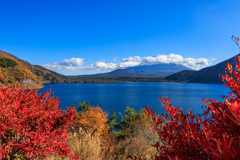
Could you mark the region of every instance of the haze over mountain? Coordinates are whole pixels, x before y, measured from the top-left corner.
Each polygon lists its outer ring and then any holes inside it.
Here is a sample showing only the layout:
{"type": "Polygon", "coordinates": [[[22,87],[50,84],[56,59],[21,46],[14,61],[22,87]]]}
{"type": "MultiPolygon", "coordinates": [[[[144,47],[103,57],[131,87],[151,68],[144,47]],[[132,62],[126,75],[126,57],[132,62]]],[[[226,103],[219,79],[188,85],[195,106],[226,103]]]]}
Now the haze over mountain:
{"type": "Polygon", "coordinates": [[[135,77],[140,76],[133,71],[126,69],[118,69],[110,72],[98,74],[83,75],[71,76],[67,76],[70,78],[91,78],[89,77],[94,78],[105,78],[120,77],[135,77]]]}
{"type": "Polygon", "coordinates": [[[165,80],[172,81],[183,81],[187,82],[204,83],[222,83],[222,81],[219,75],[224,75],[225,73],[225,68],[224,64],[228,63],[229,62],[233,64],[234,66],[236,62],[237,62],[235,58],[233,57],[229,59],[228,59],[213,66],[207,67],[202,69],[198,71],[194,71],[186,70],[175,73],[166,77],[165,76],[165,80]]]}
{"type": "Polygon", "coordinates": [[[192,70],[189,68],[179,64],[169,63],[162,63],[160,64],[146,65],[142,65],[126,68],[127,69],[135,72],[136,74],[146,76],[160,77],[164,77],[183,70],[192,70]]]}
{"type": "Polygon", "coordinates": [[[133,71],[126,69],[119,69],[106,73],[100,75],[102,76],[106,76],[104,77],[110,76],[108,77],[115,76],[131,76],[129,77],[134,76],[138,76],[138,74],[137,74],[133,71]]]}
{"type": "Polygon", "coordinates": [[[68,76],[72,78],[89,77],[165,77],[171,74],[184,70],[191,70],[191,69],[182,65],[178,64],[168,63],[170,64],[164,63],[160,64],[146,65],[140,65],[132,67],[129,67],[125,69],[119,69],[106,73],[98,74],[86,75],[70,76],[68,76]]]}

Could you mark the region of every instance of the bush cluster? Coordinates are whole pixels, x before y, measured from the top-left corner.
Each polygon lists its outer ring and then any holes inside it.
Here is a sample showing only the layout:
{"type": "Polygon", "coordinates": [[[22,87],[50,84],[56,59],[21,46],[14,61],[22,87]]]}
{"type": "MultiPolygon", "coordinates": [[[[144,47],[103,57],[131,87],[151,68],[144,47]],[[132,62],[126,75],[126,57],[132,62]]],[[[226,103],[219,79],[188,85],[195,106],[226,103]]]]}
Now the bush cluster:
{"type": "Polygon", "coordinates": [[[69,127],[71,127],[73,123],[73,119],[76,114],[74,107],[70,107],[68,111],[64,114],[58,107],[60,100],[52,96],[50,90],[46,92],[42,95],[38,94],[36,90],[22,90],[19,86],[15,87],[14,85],[10,87],[5,86],[0,88],[0,158],[4,160],[5,159],[43,159],[52,154],[55,154],[63,156],[68,156],[75,158],[71,153],[67,145],[66,141],[68,134],[69,127]]]}

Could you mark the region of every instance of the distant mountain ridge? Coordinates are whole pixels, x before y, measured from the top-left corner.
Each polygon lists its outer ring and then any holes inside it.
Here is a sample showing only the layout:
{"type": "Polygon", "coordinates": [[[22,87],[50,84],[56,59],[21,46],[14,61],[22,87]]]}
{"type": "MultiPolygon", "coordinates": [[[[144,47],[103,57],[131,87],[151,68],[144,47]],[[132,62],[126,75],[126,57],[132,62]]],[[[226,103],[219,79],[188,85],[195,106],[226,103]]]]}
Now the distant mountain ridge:
{"type": "Polygon", "coordinates": [[[131,67],[129,67],[125,69],[119,69],[106,73],[97,74],[87,75],[69,76],[71,78],[85,78],[96,77],[100,78],[100,77],[104,78],[113,77],[160,77],[162,78],[174,73],[184,70],[191,70],[191,69],[182,65],[170,63],[168,64],[160,64],[146,65],[142,65],[131,67]]]}
{"type": "Polygon", "coordinates": [[[67,77],[74,78],[91,78],[89,77],[94,78],[107,78],[122,77],[137,77],[141,76],[132,71],[127,69],[119,69],[106,73],[95,74],[89,75],[81,75],[73,76],[69,76],[67,77]]]}
{"type": "Polygon", "coordinates": [[[27,81],[32,88],[39,88],[43,87],[43,83],[84,83],[107,82],[113,82],[136,81],[166,81],[183,82],[206,83],[222,83],[222,81],[218,74],[223,75],[225,74],[225,68],[224,64],[229,62],[235,65],[236,61],[233,57],[217,64],[216,65],[204,68],[198,71],[192,70],[182,65],[169,63],[170,64],[164,64],[142,65],[131,67],[124,69],[119,69],[106,73],[96,74],[90,75],[68,76],[62,75],[56,72],[47,69],[41,66],[37,65],[33,65],[26,61],[22,60],[15,56],[6,52],[0,51],[0,86],[7,83],[14,84],[18,83],[24,86],[27,81]]]}
{"type": "Polygon", "coordinates": [[[138,75],[134,72],[130,70],[126,69],[116,69],[118,70],[114,70],[114,71],[102,74],[102,76],[115,76],[113,75],[118,76],[136,76],[138,75]]]}
{"type": "Polygon", "coordinates": [[[142,65],[131,67],[125,68],[127,69],[135,72],[136,74],[146,76],[161,77],[165,77],[174,73],[184,70],[192,70],[189,68],[179,64],[169,63],[162,63],[160,64],[146,65],[142,65]]]}
{"type": "Polygon", "coordinates": [[[166,77],[165,76],[165,80],[172,81],[177,81],[181,82],[182,81],[186,82],[203,83],[222,83],[222,81],[219,75],[224,75],[225,73],[225,68],[224,64],[228,63],[228,62],[233,64],[234,66],[236,62],[237,62],[235,58],[233,57],[229,59],[228,59],[213,66],[207,67],[202,69],[198,71],[192,71],[186,70],[175,73],[166,77]]]}

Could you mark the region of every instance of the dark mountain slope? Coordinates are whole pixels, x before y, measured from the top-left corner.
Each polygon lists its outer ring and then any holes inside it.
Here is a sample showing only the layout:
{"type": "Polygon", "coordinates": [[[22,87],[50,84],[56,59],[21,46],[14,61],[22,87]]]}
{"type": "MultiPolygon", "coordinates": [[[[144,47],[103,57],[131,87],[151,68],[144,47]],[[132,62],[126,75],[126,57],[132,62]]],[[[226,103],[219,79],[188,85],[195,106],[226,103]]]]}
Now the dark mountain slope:
{"type": "Polygon", "coordinates": [[[148,65],[144,65],[136,66],[127,68],[125,69],[131,70],[140,75],[148,76],[159,77],[164,77],[180,71],[185,70],[191,70],[191,69],[179,64],[176,64],[171,63],[167,64],[160,64],[148,65]]]}
{"type": "Polygon", "coordinates": [[[189,81],[193,79],[197,76],[206,71],[207,69],[208,68],[204,68],[199,71],[189,70],[185,70],[175,73],[164,78],[166,80],[171,81],[184,82],[189,81]]]}
{"type": "Polygon", "coordinates": [[[179,71],[184,70],[190,70],[190,69],[182,65],[172,64],[156,64],[152,65],[143,65],[132,67],[131,67],[124,69],[119,69],[106,73],[89,75],[68,76],[68,77],[73,78],[99,78],[120,77],[161,77],[161,78],[179,71]]]}
{"type": "MultiPolygon", "coordinates": [[[[222,75],[226,74],[225,73],[225,68],[224,64],[228,63],[229,62],[233,64],[234,66],[236,62],[237,62],[235,58],[233,57],[229,59],[219,63],[213,66],[209,67],[206,68],[204,72],[195,77],[191,80],[189,82],[206,83],[222,83],[222,81],[220,77],[219,78],[219,74],[222,75]]],[[[200,69],[199,73],[201,71],[200,69]]]]}
{"type": "Polygon", "coordinates": [[[88,75],[81,75],[73,76],[69,76],[67,77],[74,78],[108,78],[123,77],[136,77],[140,76],[133,71],[125,69],[118,69],[107,73],[96,74],[88,75]]]}
{"type": "Polygon", "coordinates": [[[199,83],[222,83],[222,81],[219,75],[224,75],[225,73],[225,68],[224,64],[228,63],[229,62],[235,65],[236,61],[237,60],[233,57],[229,59],[219,63],[213,66],[204,68],[198,71],[190,71],[188,70],[179,72],[166,77],[165,76],[165,80],[172,81],[185,81],[199,83]]]}
{"type": "Polygon", "coordinates": [[[126,69],[118,69],[113,71],[112,71],[108,73],[101,74],[100,76],[122,76],[120,77],[125,76],[135,76],[139,75],[137,74],[133,71],[126,69]]]}
{"type": "Polygon", "coordinates": [[[165,80],[174,81],[182,82],[184,81],[188,81],[190,80],[189,77],[194,75],[198,72],[197,71],[189,70],[184,70],[179,72],[178,72],[168,76],[164,78],[165,80]]]}
{"type": "Polygon", "coordinates": [[[34,72],[38,75],[40,75],[44,77],[44,79],[49,81],[53,83],[65,82],[66,81],[70,79],[66,76],[50,70],[38,65],[35,65],[33,66],[41,70],[45,71],[45,73],[39,72],[41,73],[37,72],[34,72]]]}

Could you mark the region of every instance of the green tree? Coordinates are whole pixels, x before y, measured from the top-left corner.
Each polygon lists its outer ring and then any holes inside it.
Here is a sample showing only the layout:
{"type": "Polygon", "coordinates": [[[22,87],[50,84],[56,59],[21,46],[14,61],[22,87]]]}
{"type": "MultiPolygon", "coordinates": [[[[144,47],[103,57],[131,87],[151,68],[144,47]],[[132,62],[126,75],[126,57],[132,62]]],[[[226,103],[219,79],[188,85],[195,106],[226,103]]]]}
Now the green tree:
{"type": "Polygon", "coordinates": [[[123,116],[120,111],[119,113],[120,117],[116,126],[117,130],[113,132],[114,137],[119,140],[124,139],[127,137],[133,136],[135,133],[135,131],[142,127],[142,124],[145,123],[145,122],[147,118],[146,114],[144,110],[140,110],[139,114],[138,112],[137,114],[134,108],[130,108],[128,105],[125,110],[123,116]]]}
{"type": "Polygon", "coordinates": [[[117,126],[118,125],[116,121],[116,120],[118,116],[118,114],[117,116],[115,110],[113,110],[113,114],[112,115],[108,120],[107,124],[109,125],[110,130],[114,130],[117,126]]]}
{"type": "Polygon", "coordinates": [[[75,109],[80,113],[84,113],[84,112],[89,110],[90,106],[91,108],[90,102],[88,102],[86,103],[85,99],[83,103],[79,103],[79,106],[75,109]]]}
{"type": "Polygon", "coordinates": [[[7,58],[2,57],[4,58],[0,58],[0,66],[3,68],[13,67],[18,65],[19,64],[15,61],[7,58]]]}
{"type": "Polygon", "coordinates": [[[151,118],[147,116],[147,112],[143,109],[142,109],[137,113],[134,109],[127,106],[123,114],[119,113],[120,117],[117,122],[117,126],[116,127],[117,129],[112,131],[112,135],[114,136],[116,141],[115,144],[116,155],[117,159],[127,159],[128,155],[137,155],[143,159],[147,159],[147,155],[152,155],[156,152],[153,152],[153,147],[150,145],[152,142],[159,141],[158,137],[150,127],[152,124],[152,120],[151,118]]]}

